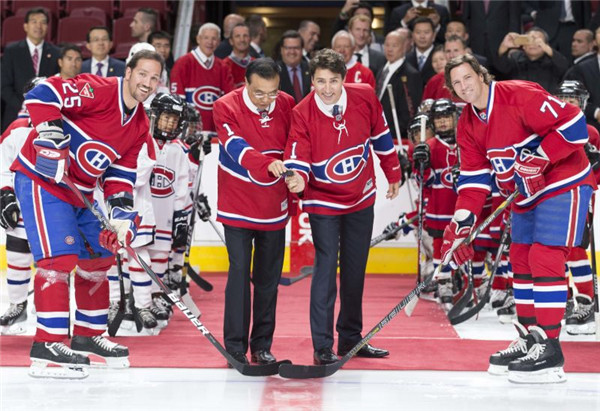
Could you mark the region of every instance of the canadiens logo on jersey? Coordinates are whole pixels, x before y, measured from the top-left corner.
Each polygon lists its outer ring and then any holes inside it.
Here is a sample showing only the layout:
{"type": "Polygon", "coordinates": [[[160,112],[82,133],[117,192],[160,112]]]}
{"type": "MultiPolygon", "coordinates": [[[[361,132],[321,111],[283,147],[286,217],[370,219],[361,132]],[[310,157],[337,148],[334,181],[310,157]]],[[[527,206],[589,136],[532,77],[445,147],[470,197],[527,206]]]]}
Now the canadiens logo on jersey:
{"type": "Polygon", "coordinates": [[[343,184],[351,181],[357,178],[367,164],[368,156],[368,142],[364,145],[360,145],[349,148],[335,155],[328,160],[325,165],[324,170],[326,180],[333,183],[343,184]]]}
{"type": "Polygon", "coordinates": [[[192,93],[191,97],[194,104],[198,107],[203,110],[212,110],[214,102],[220,97],[221,91],[222,90],[217,87],[205,85],[195,89],[192,93]]]}
{"type": "Polygon", "coordinates": [[[92,99],[94,98],[94,91],[92,87],[91,87],[89,83],[86,83],[82,89],[79,93],[80,96],[92,99]]]}
{"type": "Polygon", "coordinates": [[[449,189],[453,189],[452,168],[451,167],[444,169],[440,174],[440,184],[449,189]]]}
{"type": "Polygon", "coordinates": [[[168,197],[174,194],[175,171],[171,169],[164,166],[155,166],[153,170],[152,176],[150,180],[151,190],[152,196],[160,198],[168,197]]]}
{"type": "Polygon", "coordinates": [[[513,176],[513,168],[517,152],[512,146],[501,149],[492,149],[488,150],[488,157],[499,182],[503,182],[511,180],[513,176]]]}
{"type": "Polygon", "coordinates": [[[103,174],[106,169],[118,158],[117,153],[109,146],[99,141],[85,141],[78,146],[75,155],[79,166],[88,176],[96,178],[103,174]]]}

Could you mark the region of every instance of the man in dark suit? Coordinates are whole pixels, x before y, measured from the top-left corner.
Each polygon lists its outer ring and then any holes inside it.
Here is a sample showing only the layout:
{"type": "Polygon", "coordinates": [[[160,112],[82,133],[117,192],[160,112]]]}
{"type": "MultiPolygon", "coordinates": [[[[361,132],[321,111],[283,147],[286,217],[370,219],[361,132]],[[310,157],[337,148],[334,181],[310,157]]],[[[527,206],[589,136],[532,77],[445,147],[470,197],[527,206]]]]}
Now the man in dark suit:
{"type": "Polygon", "coordinates": [[[382,69],[386,62],[385,56],[380,52],[369,47],[371,40],[371,31],[372,19],[365,15],[357,14],[351,18],[348,24],[348,30],[355,40],[355,47],[354,54],[358,62],[367,67],[373,72],[374,76],[382,69]]]}
{"type": "Polygon", "coordinates": [[[5,104],[5,110],[2,120],[2,132],[16,118],[23,101],[23,87],[31,78],[39,76],[51,76],[57,73],[59,69],[57,61],[59,56],[59,49],[44,41],[48,27],[48,15],[44,8],[36,8],[28,11],[25,16],[24,30],[26,34],[26,39],[9,45],[5,49],[2,59],[1,86],[1,97],[5,104]]]}
{"type": "Polygon", "coordinates": [[[102,26],[91,27],[87,34],[86,41],[86,48],[91,52],[92,56],[90,59],[86,59],[82,64],[81,73],[90,73],[104,77],[117,76],[124,77],[125,69],[125,63],[117,59],[110,57],[109,54],[113,44],[110,30],[106,27],[102,26]]]}
{"type": "Polygon", "coordinates": [[[434,30],[437,30],[436,38],[436,42],[441,44],[445,41],[444,37],[446,26],[450,19],[449,11],[446,7],[427,0],[414,0],[393,9],[384,29],[385,34],[400,27],[410,28],[414,23],[415,19],[422,17],[427,17],[431,19],[434,24],[434,30]],[[433,8],[433,12],[427,13],[432,10],[433,8]]]}
{"type": "MultiPolygon", "coordinates": [[[[595,58],[577,64],[570,68],[565,75],[565,79],[578,80],[582,82],[590,94],[585,111],[586,118],[587,122],[595,127],[600,131],[600,65],[599,61],[600,57],[600,51],[595,58]]],[[[595,36],[596,42],[600,41],[600,27],[596,29],[595,36]]]]}
{"type": "Polygon", "coordinates": [[[281,69],[280,80],[280,89],[294,97],[297,103],[310,92],[311,81],[308,64],[303,59],[303,42],[302,38],[298,32],[294,30],[288,30],[282,36],[279,47],[281,59],[278,63],[281,69]]]}
{"type": "Polygon", "coordinates": [[[432,66],[432,52],[434,47],[435,31],[434,24],[429,18],[423,17],[419,17],[413,21],[413,41],[415,46],[413,50],[406,55],[407,61],[414,67],[418,69],[421,74],[422,82],[422,86],[424,87],[428,80],[436,74],[432,66]]]}
{"type": "Polygon", "coordinates": [[[572,65],[578,64],[589,59],[596,59],[596,54],[594,50],[595,45],[594,38],[594,34],[591,30],[587,29],[581,29],[576,31],[573,37],[571,45],[571,55],[573,59],[572,65]]]}
{"type": "Polygon", "coordinates": [[[376,92],[382,106],[391,133],[394,138],[407,137],[407,129],[410,119],[416,114],[422,95],[422,80],[419,71],[408,62],[405,57],[405,43],[409,40],[405,33],[401,33],[397,31],[392,31],[386,36],[384,44],[384,51],[387,61],[386,65],[378,74],[376,92]],[[399,136],[396,129],[390,101],[390,97],[387,87],[388,83],[392,85],[393,95],[396,108],[400,132],[399,136]]]}
{"type": "Polygon", "coordinates": [[[504,1],[498,0],[486,2],[479,0],[462,2],[463,10],[461,17],[465,24],[468,32],[472,34],[469,38],[469,46],[473,53],[485,56],[490,64],[495,67],[498,57],[497,53],[500,45],[507,32],[520,32],[521,28],[521,22],[520,18],[521,8],[520,1],[504,1]]]}

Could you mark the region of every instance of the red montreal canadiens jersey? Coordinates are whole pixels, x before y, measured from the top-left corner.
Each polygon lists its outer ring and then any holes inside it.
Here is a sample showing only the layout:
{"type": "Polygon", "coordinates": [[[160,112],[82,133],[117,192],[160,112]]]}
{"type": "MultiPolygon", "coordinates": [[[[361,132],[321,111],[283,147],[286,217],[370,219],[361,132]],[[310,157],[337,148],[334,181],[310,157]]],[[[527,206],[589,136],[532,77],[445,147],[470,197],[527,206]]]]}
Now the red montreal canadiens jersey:
{"type": "Polygon", "coordinates": [[[545,153],[551,163],[544,173],[546,188],[530,197],[518,196],[513,206],[514,212],[523,212],[532,208],[541,200],[561,194],[581,185],[596,187],[589,162],[583,149],[588,137],[584,114],[576,106],[562,102],[548,93],[536,83],[513,80],[514,81],[492,82],[489,87],[489,95],[486,113],[478,113],[470,103],[465,107],[458,122],[457,139],[461,154],[461,167],[458,185],[459,198],[455,209],[466,209],[478,214],[491,188],[492,169],[495,173],[500,188],[510,192],[514,191],[514,161],[524,148],[534,152],[539,149],[545,153]]]}
{"type": "Polygon", "coordinates": [[[245,87],[238,89],[215,102],[214,117],[219,140],[218,201],[217,220],[221,223],[237,227],[269,231],[283,229],[288,221],[288,191],[282,177],[275,177],[268,172],[267,168],[274,159],[282,159],[288,136],[292,114],[292,109],[295,103],[294,99],[286,93],[281,92],[268,111],[262,117],[250,101],[245,87]]]}
{"type": "MultiPolygon", "coordinates": [[[[587,128],[589,137],[589,142],[595,147],[599,150],[600,150],[600,134],[597,129],[593,126],[589,124],[587,124],[587,128]]],[[[598,169],[594,171],[595,178],[597,183],[600,183],[600,168],[598,168],[598,169]]]]}
{"type": "MultiPolygon", "coordinates": [[[[100,77],[89,74],[83,74],[65,81],[59,77],[51,77],[41,83],[27,94],[26,103],[32,122],[36,126],[41,123],[62,118],[64,135],[71,135],[70,150],[70,161],[67,173],[80,190],[91,198],[98,179],[102,177],[104,195],[108,197],[119,192],[132,192],[136,179],[136,168],[138,153],[148,137],[149,122],[141,103],[136,106],[130,116],[126,114],[122,95],[123,79],[119,77],[100,77]]],[[[33,146],[33,141],[37,136],[37,132],[33,129],[11,169],[15,171],[21,171],[40,184],[46,191],[71,204],[83,207],[83,205],[63,183],[56,185],[34,171],[36,152],[33,146]]]]}
{"type": "Polygon", "coordinates": [[[232,74],[234,86],[234,88],[239,88],[245,84],[245,80],[246,68],[250,61],[255,60],[248,56],[246,65],[239,64],[241,63],[235,60],[228,56],[223,60],[223,64],[229,68],[232,74]]]}
{"type": "Polygon", "coordinates": [[[203,124],[203,130],[208,131],[215,131],[213,120],[213,105],[216,100],[223,95],[233,90],[233,78],[231,72],[221,59],[214,56],[210,67],[206,67],[201,63],[197,48],[179,58],[175,63],[171,72],[171,92],[179,95],[195,105],[200,112],[203,124]]]}
{"type": "Polygon", "coordinates": [[[431,155],[430,160],[431,166],[425,173],[426,186],[430,188],[428,195],[428,200],[426,210],[426,224],[428,229],[443,231],[453,217],[457,195],[454,190],[452,178],[452,167],[458,162],[457,144],[450,145],[437,137],[430,139],[425,143],[429,145],[431,155]]]}
{"type": "Polygon", "coordinates": [[[381,166],[389,182],[395,183],[400,181],[401,173],[397,154],[381,106],[372,88],[364,84],[344,84],[341,102],[345,95],[346,103],[342,114],[338,120],[330,113],[326,113],[318,106],[316,93],[312,91],[294,108],[290,136],[286,149],[285,160],[286,166],[299,172],[307,183],[303,198],[303,208],[306,212],[318,214],[339,215],[358,211],[374,204],[376,189],[371,146],[379,158],[381,166]]]}
{"type": "Polygon", "coordinates": [[[369,84],[374,90],[376,85],[375,78],[371,70],[360,63],[356,62],[356,63],[347,68],[347,75],[346,73],[345,83],[362,83],[369,84]]]}

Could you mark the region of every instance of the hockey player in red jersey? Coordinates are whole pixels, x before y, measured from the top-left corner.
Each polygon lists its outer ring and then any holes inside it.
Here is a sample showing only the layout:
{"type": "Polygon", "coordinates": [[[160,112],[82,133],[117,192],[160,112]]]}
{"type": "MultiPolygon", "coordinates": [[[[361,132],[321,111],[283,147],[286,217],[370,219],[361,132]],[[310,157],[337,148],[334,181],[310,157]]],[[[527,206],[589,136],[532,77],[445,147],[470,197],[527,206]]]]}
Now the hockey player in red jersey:
{"type": "Polygon", "coordinates": [[[171,83],[171,92],[179,95],[187,101],[195,104],[201,114],[204,131],[215,131],[212,112],[214,102],[223,95],[234,89],[233,78],[231,72],[221,59],[217,58],[214,53],[220,38],[220,28],[213,23],[205,23],[199,29],[196,39],[198,47],[178,59],[173,66],[170,77],[171,83]]]}
{"type": "Polygon", "coordinates": [[[102,78],[84,74],[69,80],[52,77],[41,83],[26,95],[26,104],[34,127],[12,167],[15,172],[15,187],[28,237],[37,267],[34,285],[37,320],[37,329],[30,355],[33,363],[29,374],[35,377],[81,378],[87,377],[86,368],[90,363],[86,353],[103,357],[109,366],[128,367],[128,349],[104,338],[109,301],[106,274],[120,245],[135,238],[137,216],[133,209],[132,191],[136,178],[136,161],[140,148],[148,137],[148,120],[141,104],[157,87],[164,64],[162,57],[154,51],[140,51],[127,64],[125,77],[102,78]],[[61,180],[65,173],[90,200],[98,179],[103,187],[111,224],[115,231],[102,230],[99,221],[61,180]],[[77,307],[70,349],[63,342],[69,331],[69,274],[75,267],[75,296],[77,307]],[[57,368],[46,368],[47,363],[62,365],[57,368]]]}
{"type": "MultiPolygon", "coordinates": [[[[344,84],[346,69],[342,56],[329,48],[318,52],[309,65],[314,90],[294,109],[289,141],[286,147],[285,164],[295,174],[287,179],[288,188],[294,193],[302,193],[303,209],[308,212],[316,254],[311,287],[310,320],[315,364],[329,364],[340,360],[333,351],[334,308],[336,297],[336,275],[339,255],[340,281],[340,310],[336,327],[339,335],[337,354],[344,356],[362,339],[362,298],[366,268],[374,217],[373,209],[376,191],[372,149],[378,157],[389,184],[386,197],[391,200],[398,195],[401,173],[398,159],[381,105],[369,86],[362,84],[344,84]]],[[[367,344],[357,352],[358,356],[376,358],[387,356],[389,352],[367,344]]]]}
{"type": "Polygon", "coordinates": [[[282,160],[288,136],[294,99],[286,93],[279,91],[279,67],[271,58],[262,58],[250,62],[246,72],[246,85],[218,100],[215,105],[215,121],[220,145],[218,179],[218,203],[217,220],[224,224],[226,244],[229,258],[229,269],[225,295],[224,332],[225,349],[239,362],[248,363],[246,355],[249,344],[251,353],[251,361],[262,365],[277,362],[271,351],[274,330],[278,286],[283,265],[285,242],[285,229],[289,216],[288,192],[282,176],[286,169],[282,160]],[[254,284],[253,306],[251,310],[250,281],[254,284]],[[249,334],[251,313],[252,311],[252,330],[249,334]]]}
{"type": "Polygon", "coordinates": [[[235,88],[242,87],[245,83],[245,73],[248,65],[253,58],[249,55],[250,44],[249,27],[244,23],[239,23],[233,27],[229,38],[229,42],[233,48],[231,54],[224,59],[223,62],[231,71],[235,88]]]}
{"type": "Polygon", "coordinates": [[[596,184],[583,147],[588,138],[584,115],[578,107],[562,102],[535,83],[520,81],[495,82],[473,56],[465,55],[451,60],[445,68],[447,86],[459,97],[468,103],[460,117],[457,134],[461,157],[458,198],[453,219],[444,232],[442,254],[444,263],[462,264],[473,257],[473,248],[460,242],[470,234],[490,190],[491,170],[495,172],[501,189],[510,192],[518,188],[519,193],[512,205],[512,220],[510,257],[514,273],[514,291],[518,320],[516,324],[519,336],[508,349],[500,351],[490,357],[490,372],[500,374],[508,372],[508,379],[513,382],[560,382],[566,379],[563,369],[564,359],[558,338],[567,298],[567,286],[564,273],[565,262],[570,249],[581,241],[590,199],[596,184]]]}

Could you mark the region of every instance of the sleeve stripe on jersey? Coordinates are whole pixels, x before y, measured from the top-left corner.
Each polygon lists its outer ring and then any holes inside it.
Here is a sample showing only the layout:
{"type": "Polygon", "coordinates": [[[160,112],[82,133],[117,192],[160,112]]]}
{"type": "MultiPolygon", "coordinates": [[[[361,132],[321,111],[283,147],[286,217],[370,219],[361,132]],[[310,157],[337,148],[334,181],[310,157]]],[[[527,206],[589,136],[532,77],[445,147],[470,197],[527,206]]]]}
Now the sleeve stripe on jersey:
{"type": "Polygon", "coordinates": [[[111,182],[116,182],[123,183],[129,186],[133,189],[134,187],[134,182],[131,181],[125,178],[123,178],[115,176],[109,176],[111,177],[107,177],[104,179],[105,183],[110,181],[111,182]]]}
{"type": "Polygon", "coordinates": [[[127,173],[131,173],[135,174],[137,169],[135,168],[130,168],[119,165],[113,163],[113,164],[110,165],[110,169],[111,168],[127,173]]]}
{"type": "Polygon", "coordinates": [[[294,170],[303,172],[307,174],[310,172],[310,164],[302,161],[296,160],[288,159],[284,161],[284,165],[289,168],[294,170]]]}
{"type": "Polygon", "coordinates": [[[225,172],[231,175],[232,176],[237,178],[245,182],[250,183],[251,183],[251,181],[248,177],[243,175],[232,169],[226,166],[222,163],[220,161],[219,166],[224,172],[225,172]]]}
{"type": "Polygon", "coordinates": [[[460,186],[457,188],[457,192],[459,192],[464,189],[480,189],[486,191],[491,191],[491,190],[489,186],[490,185],[470,183],[472,184],[464,184],[460,186]]]}
{"type": "Polygon", "coordinates": [[[374,149],[374,152],[379,155],[387,155],[392,154],[396,152],[394,147],[393,147],[386,151],[380,151],[376,149],[374,149]]]}
{"type": "Polygon", "coordinates": [[[241,163],[241,159],[244,151],[250,148],[248,144],[243,138],[239,137],[232,137],[226,142],[225,146],[225,150],[234,161],[239,164],[241,163]]]}
{"type": "Polygon", "coordinates": [[[242,220],[257,223],[269,224],[270,223],[278,223],[282,222],[286,220],[288,216],[287,212],[277,217],[268,219],[264,219],[254,218],[243,215],[225,212],[220,210],[217,211],[218,216],[221,216],[225,218],[230,219],[242,220]]]}
{"type": "Polygon", "coordinates": [[[533,134],[532,134],[519,143],[514,144],[514,147],[517,148],[527,146],[529,143],[537,138],[539,138],[539,135],[535,133],[533,134]]]}
{"type": "Polygon", "coordinates": [[[383,136],[387,133],[390,133],[389,128],[387,128],[379,134],[375,136],[370,137],[371,140],[373,141],[378,139],[383,136]]]}
{"type": "Polygon", "coordinates": [[[374,150],[379,153],[388,153],[392,150],[394,150],[394,146],[393,141],[388,129],[387,134],[386,132],[375,139],[371,138],[371,140],[374,150]]]}
{"type": "Polygon", "coordinates": [[[460,175],[463,176],[471,176],[484,175],[487,177],[493,171],[490,169],[478,169],[480,170],[470,171],[460,170],[460,175]]]}
{"type": "Polygon", "coordinates": [[[58,104],[61,109],[63,105],[63,100],[61,96],[54,87],[54,86],[47,82],[43,81],[36,87],[28,92],[26,96],[26,100],[39,100],[39,103],[44,104],[51,104],[53,105],[58,104]]]}
{"type": "Polygon", "coordinates": [[[104,175],[105,179],[122,179],[129,182],[129,183],[134,184],[136,180],[136,173],[122,170],[119,169],[113,165],[110,165],[107,169],[104,175]]]}
{"type": "Polygon", "coordinates": [[[266,155],[269,154],[281,154],[285,151],[281,150],[277,150],[273,149],[274,150],[267,150],[263,152],[262,153],[266,155]]]}
{"type": "Polygon", "coordinates": [[[37,99],[30,99],[25,101],[25,105],[28,106],[34,104],[39,104],[53,106],[60,110],[62,107],[59,103],[55,102],[48,102],[37,99]]]}
{"type": "Polygon", "coordinates": [[[584,115],[581,111],[577,116],[567,123],[557,129],[558,133],[568,142],[575,144],[585,144],[588,140],[588,135],[587,128],[584,115]]]}

